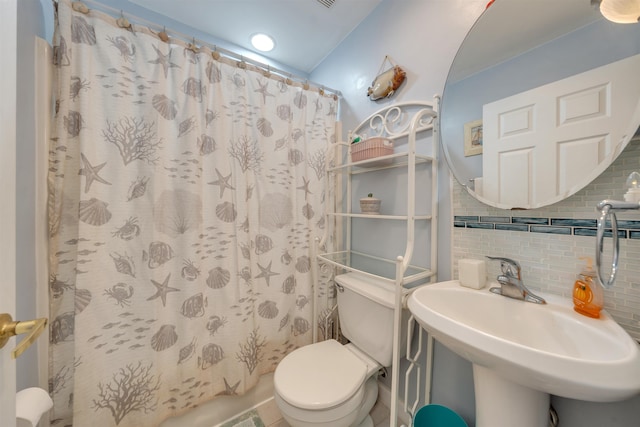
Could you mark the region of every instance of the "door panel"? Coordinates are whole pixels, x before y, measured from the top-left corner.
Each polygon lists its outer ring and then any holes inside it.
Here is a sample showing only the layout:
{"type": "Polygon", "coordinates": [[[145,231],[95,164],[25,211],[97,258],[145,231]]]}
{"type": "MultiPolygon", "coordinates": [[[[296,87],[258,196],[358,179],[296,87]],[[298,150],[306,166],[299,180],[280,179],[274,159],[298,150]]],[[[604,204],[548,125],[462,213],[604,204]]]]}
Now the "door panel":
{"type": "Polygon", "coordinates": [[[562,141],[558,143],[558,163],[563,166],[558,170],[558,184],[557,193],[560,194],[565,189],[569,189],[581,183],[584,174],[584,170],[594,170],[604,159],[604,155],[610,145],[608,135],[596,135],[596,136],[567,141],[562,141]],[[579,158],[579,162],[574,160],[579,158]]]}
{"type": "Polygon", "coordinates": [[[597,170],[605,159],[613,155],[613,146],[626,137],[626,126],[640,95],[640,80],[636,75],[640,65],[640,54],[623,60],[484,105],[483,110],[483,195],[488,199],[514,207],[533,208],[539,204],[570,192],[581,180],[585,170],[597,170]],[[513,161],[513,165],[506,164],[513,161]]]}

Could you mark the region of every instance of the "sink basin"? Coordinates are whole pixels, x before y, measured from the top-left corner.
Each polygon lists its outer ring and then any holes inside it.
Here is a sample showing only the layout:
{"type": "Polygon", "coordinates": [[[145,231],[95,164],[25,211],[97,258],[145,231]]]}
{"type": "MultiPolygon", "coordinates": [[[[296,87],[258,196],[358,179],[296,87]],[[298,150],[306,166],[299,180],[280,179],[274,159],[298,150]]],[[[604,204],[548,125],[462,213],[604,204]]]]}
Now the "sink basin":
{"type": "MultiPolygon", "coordinates": [[[[478,290],[463,287],[455,280],[425,286],[415,291],[409,299],[408,306],[415,318],[434,338],[453,351],[473,363],[476,392],[477,425],[514,425],[509,421],[493,419],[482,423],[478,418],[479,412],[491,411],[479,404],[479,400],[496,400],[496,393],[504,393],[504,398],[515,400],[520,392],[523,398],[532,402],[519,402],[526,407],[529,403],[538,405],[538,412],[545,410],[532,425],[546,425],[548,421],[548,394],[589,401],[604,402],[623,400],[640,392],[640,347],[605,311],[598,320],[575,313],[571,300],[553,295],[543,295],[548,304],[542,305],[512,299],[491,293],[488,289],[478,290]],[[492,384],[491,389],[483,389],[483,383],[492,384]]],[[[528,425],[520,419],[516,425],[528,425]]],[[[500,402],[502,412],[507,404],[500,402]]]]}

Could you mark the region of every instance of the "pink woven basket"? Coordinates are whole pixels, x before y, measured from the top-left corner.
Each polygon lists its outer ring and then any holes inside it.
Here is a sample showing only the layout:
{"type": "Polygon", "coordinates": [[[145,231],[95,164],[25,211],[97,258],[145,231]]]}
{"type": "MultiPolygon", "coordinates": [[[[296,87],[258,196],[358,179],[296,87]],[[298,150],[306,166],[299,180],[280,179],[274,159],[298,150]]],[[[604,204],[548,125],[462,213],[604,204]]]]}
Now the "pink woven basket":
{"type": "Polygon", "coordinates": [[[351,145],[351,158],[352,162],[356,162],[393,154],[393,141],[389,139],[381,137],[373,137],[351,145]]]}

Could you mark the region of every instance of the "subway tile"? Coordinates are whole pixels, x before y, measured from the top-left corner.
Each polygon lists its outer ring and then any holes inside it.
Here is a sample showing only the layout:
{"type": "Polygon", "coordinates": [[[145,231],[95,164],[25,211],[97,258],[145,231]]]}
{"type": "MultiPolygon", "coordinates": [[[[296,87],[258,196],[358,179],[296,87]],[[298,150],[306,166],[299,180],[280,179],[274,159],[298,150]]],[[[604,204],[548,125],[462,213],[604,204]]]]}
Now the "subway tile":
{"type": "Polygon", "coordinates": [[[549,223],[549,219],[547,218],[524,217],[513,217],[512,219],[512,223],[523,224],[548,225],[549,223]]]}
{"type": "Polygon", "coordinates": [[[560,226],[583,227],[596,227],[597,223],[597,219],[575,219],[555,218],[551,218],[551,225],[556,226],[560,226]]]}
{"type": "Polygon", "coordinates": [[[480,216],[480,222],[504,223],[508,223],[512,222],[510,217],[498,216],[480,216]]]}
{"type": "Polygon", "coordinates": [[[467,222],[467,228],[484,229],[494,229],[494,224],[492,223],[483,223],[471,222],[467,222]]]}
{"type": "MultiPolygon", "coordinates": [[[[574,235],[579,236],[589,236],[596,237],[596,228],[574,228],[574,235]]],[[[626,230],[622,230],[618,229],[618,238],[627,238],[627,234],[626,230]]],[[[612,229],[605,229],[605,234],[604,232],[605,237],[612,237],[612,229]]],[[[640,238],[640,234],[639,236],[636,238],[640,238]]]]}
{"type": "Polygon", "coordinates": [[[529,230],[529,225],[525,224],[495,224],[495,229],[498,230],[513,231],[517,231],[528,232],[529,230]]]}
{"type": "Polygon", "coordinates": [[[540,233],[554,234],[563,235],[571,235],[571,227],[561,227],[547,226],[531,225],[530,230],[531,232],[540,233]]]}
{"type": "Polygon", "coordinates": [[[627,229],[640,230],[640,221],[630,220],[618,220],[618,228],[621,229],[627,229]]]}
{"type": "Polygon", "coordinates": [[[454,221],[476,222],[478,222],[479,218],[478,216],[454,216],[454,221]]]}
{"type": "Polygon", "coordinates": [[[596,229],[594,228],[587,228],[575,227],[573,231],[574,235],[579,236],[585,236],[592,237],[596,236],[596,229]]]}
{"type": "MultiPolygon", "coordinates": [[[[628,231],[626,230],[622,230],[618,229],[618,237],[620,238],[627,239],[628,237],[628,231]]],[[[611,237],[612,235],[612,230],[605,230],[605,237],[611,237]]]]}

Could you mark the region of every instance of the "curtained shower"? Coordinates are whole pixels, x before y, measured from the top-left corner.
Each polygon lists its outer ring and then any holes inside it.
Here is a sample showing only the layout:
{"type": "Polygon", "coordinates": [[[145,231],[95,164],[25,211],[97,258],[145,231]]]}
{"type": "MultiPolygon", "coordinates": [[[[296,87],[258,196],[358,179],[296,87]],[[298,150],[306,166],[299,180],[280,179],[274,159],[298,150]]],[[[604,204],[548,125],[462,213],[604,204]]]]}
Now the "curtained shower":
{"type": "MultiPolygon", "coordinates": [[[[324,229],[324,173],[329,145],[335,141],[336,98],[205,48],[167,39],[149,29],[130,25],[100,12],[83,10],[78,3],[62,0],[57,3],[53,61],[55,113],[49,163],[50,391],[55,403],[51,416],[52,426],[151,426],[221,395],[243,394],[293,349],[312,342],[313,309],[312,240],[324,229]]],[[[319,294],[316,316],[321,317],[333,303],[327,277],[315,278],[319,294]]]]}

